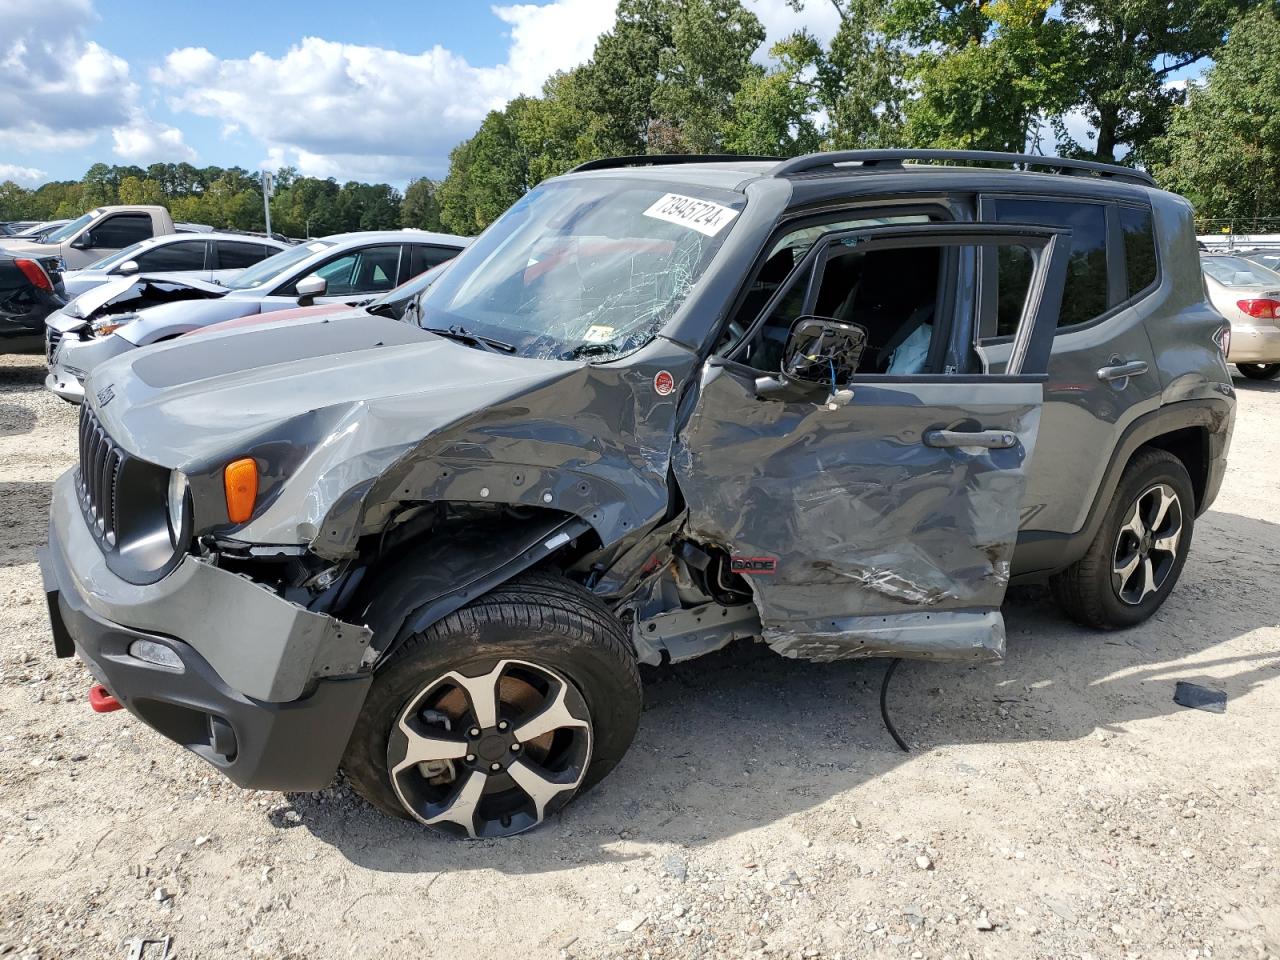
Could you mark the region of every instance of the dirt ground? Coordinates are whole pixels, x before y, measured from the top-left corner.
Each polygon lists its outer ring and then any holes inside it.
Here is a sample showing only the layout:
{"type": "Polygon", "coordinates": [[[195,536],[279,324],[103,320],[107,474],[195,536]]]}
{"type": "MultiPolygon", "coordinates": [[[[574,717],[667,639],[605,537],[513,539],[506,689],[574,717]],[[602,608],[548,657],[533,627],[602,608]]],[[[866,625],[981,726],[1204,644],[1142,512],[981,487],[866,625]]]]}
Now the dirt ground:
{"type": "Polygon", "coordinates": [[[1239,412],[1228,479],[1214,508],[1197,522],[1191,559],[1171,599],[1150,623],[1124,633],[1100,634],[1072,626],[1042,597],[1021,595],[1008,604],[1009,652],[1003,664],[975,667],[905,662],[890,692],[894,720],[913,745],[909,755],[896,750],[877,716],[882,661],[821,666],[790,662],[750,646],[685,666],[646,685],[647,709],[632,751],[606,782],[533,834],[498,842],[447,842],[372,811],[341,783],[315,796],[244,792],[124,713],[97,715],[85,703],[90,676],[78,662],[54,659],[33,549],[43,540],[50,485],[75,457],[75,409],[43,391],[40,356],[0,359],[0,956],[126,958],[132,937],[171,938],[173,958],[685,957],[1102,958],[1280,957],[1280,387],[1238,380],[1239,412]],[[1225,715],[1185,709],[1171,700],[1178,679],[1211,684],[1230,696],[1225,715]]]}

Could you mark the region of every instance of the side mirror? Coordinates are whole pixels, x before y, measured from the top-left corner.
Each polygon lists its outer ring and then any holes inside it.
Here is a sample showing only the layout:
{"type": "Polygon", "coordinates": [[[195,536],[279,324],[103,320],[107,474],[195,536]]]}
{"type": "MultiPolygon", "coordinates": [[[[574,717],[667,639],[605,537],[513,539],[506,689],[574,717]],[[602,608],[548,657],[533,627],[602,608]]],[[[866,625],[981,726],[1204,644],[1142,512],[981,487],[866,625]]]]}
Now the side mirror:
{"type": "Polygon", "coordinates": [[[128,260],[122,264],[117,268],[117,272],[121,274],[131,274],[139,272],[139,264],[134,260],[128,260]]]}
{"type": "Polygon", "coordinates": [[[823,383],[838,387],[848,383],[857,369],[867,342],[867,330],[862,326],[814,316],[807,316],[797,319],[792,326],[784,349],[782,372],[789,379],[815,383],[823,383]]]}
{"type": "Polygon", "coordinates": [[[327,289],[327,280],[319,275],[313,274],[298,281],[295,288],[298,295],[298,305],[303,306],[310,306],[316,297],[323,296],[327,289]]]}
{"type": "Polygon", "coordinates": [[[85,231],[73,240],[70,245],[74,249],[91,249],[94,245],[94,241],[92,231],[85,231]]]}

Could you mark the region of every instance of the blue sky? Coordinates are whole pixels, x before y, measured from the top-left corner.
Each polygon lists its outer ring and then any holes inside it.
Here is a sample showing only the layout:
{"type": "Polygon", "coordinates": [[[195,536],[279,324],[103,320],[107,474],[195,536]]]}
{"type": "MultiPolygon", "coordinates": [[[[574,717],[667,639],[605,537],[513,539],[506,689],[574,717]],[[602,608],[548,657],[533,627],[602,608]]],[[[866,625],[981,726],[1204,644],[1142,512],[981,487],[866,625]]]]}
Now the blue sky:
{"type": "MultiPolygon", "coordinates": [[[[443,176],[450,148],[473,132],[485,114],[519,94],[536,94],[547,75],[587,60],[598,35],[612,26],[617,0],[384,0],[367,4],[326,0],[304,4],[237,0],[198,4],[185,0],[0,0],[0,60],[6,81],[0,86],[0,178],[30,185],[52,179],[77,179],[92,162],[139,163],[185,160],[199,165],[296,166],[305,174],[402,184],[414,176],[443,176]]],[[[775,40],[803,25],[827,37],[836,25],[830,3],[818,2],[799,15],[782,0],[746,0],[775,40]]]]}
{"type": "MultiPolygon", "coordinates": [[[[93,162],[140,164],[176,160],[253,169],[291,165],[309,175],[403,184],[414,176],[443,176],[451,148],[474,131],[486,113],[519,94],[536,94],[547,75],[587,60],[598,35],[612,26],[617,0],[379,0],[375,3],[323,0],[308,3],[234,0],[198,4],[189,0],[0,0],[0,176],[29,186],[52,179],[78,179],[93,162]]],[[[767,28],[767,45],[803,26],[824,41],[835,31],[838,17],[827,0],[811,0],[799,14],[784,0],[743,0],[767,28]]],[[[1079,134],[1082,121],[1069,124],[1079,134]]]]}

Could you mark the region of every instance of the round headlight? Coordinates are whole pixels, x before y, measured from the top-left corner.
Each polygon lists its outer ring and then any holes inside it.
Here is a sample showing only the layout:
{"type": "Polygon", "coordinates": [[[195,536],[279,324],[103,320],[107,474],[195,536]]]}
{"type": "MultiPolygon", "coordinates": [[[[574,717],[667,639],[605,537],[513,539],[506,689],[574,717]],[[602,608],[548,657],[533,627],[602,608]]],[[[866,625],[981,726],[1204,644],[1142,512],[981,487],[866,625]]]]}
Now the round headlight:
{"type": "Polygon", "coordinates": [[[168,486],[167,501],[171,541],[177,548],[184,529],[187,504],[188,481],[185,475],[181,471],[173,470],[170,475],[168,486]]]}

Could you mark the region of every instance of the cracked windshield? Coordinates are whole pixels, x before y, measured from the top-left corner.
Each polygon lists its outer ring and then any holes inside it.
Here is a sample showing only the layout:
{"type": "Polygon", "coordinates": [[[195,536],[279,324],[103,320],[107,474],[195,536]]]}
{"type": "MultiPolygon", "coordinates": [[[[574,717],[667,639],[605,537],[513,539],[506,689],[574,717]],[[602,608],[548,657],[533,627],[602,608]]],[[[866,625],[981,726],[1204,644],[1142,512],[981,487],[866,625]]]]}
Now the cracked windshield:
{"type": "Polygon", "coordinates": [[[709,189],[690,191],[690,187],[600,178],[574,183],[547,184],[530,192],[492,226],[423,297],[421,326],[440,332],[482,340],[484,345],[527,357],[547,359],[616,358],[647,344],[677,309],[725,239],[745,201],[739,193],[709,189]]]}

